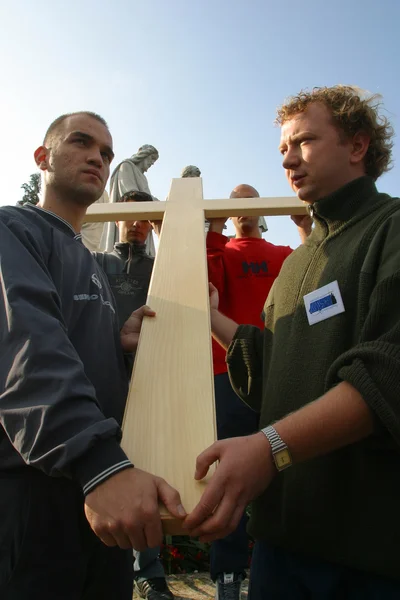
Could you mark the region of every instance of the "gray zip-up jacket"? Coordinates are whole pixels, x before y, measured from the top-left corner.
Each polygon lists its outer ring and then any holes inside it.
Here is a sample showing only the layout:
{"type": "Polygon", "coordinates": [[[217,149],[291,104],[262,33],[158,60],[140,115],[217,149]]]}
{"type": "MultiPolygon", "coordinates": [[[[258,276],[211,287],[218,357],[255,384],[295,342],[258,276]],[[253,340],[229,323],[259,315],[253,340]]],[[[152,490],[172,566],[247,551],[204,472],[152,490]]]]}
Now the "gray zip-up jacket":
{"type": "Polygon", "coordinates": [[[146,303],[151,276],[154,263],[154,258],[150,256],[146,253],[146,244],[121,242],[114,245],[114,250],[110,253],[98,253],[94,252],[93,255],[106,274],[116,302],[120,329],[132,312],[136,310],[146,303]]]}
{"type": "Polygon", "coordinates": [[[128,384],[113,297],[104,273],[68,223],[51,212],[33,206],[0,208],[0,470],[34,467],[51,476],[60,476],[77,480],[86,495],[97,485],[120,470],[132,466],[119,444],[121,433],[120,429],[128,388],[128,384]]]}

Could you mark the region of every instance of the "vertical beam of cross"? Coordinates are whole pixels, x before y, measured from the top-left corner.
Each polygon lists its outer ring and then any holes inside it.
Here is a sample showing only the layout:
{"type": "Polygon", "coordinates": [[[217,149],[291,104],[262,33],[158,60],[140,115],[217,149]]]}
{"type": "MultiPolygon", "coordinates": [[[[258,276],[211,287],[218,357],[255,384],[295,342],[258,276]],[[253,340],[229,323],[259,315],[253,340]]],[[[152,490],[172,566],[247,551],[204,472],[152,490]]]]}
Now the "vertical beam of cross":
{"type": "MultiPolygon", "coordinates": [[[[128,456],[137,467],[163,477],[180,492],[186,511],[192,510],[201,497],[204,485],[193,478],[197,455],[215,440],[215,419],[210,326],[202,185],[200,178],[174,179],[164,215],[161,237],[150,285],[148,303],[157,313],[156,319],[148,318],[143,323],[124,420],[122,445],[128,456]]],[[[175,533],[180,529],[163,510],[164,531],[175,533]]]]}

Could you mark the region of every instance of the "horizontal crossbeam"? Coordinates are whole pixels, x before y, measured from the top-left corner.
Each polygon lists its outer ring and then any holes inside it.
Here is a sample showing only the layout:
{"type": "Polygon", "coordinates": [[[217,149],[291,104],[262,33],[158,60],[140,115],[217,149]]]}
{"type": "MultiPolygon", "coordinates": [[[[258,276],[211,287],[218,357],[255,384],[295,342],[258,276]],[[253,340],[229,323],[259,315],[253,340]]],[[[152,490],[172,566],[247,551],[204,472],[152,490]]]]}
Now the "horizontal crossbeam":
{"type": "Polygon", "coordinates": [[[270,216],[289,215],[306,214],[306,207],[295,197],[272,197],[270,198],[243,198],[225,199],[207,200],[203,201],[203,205],[206,218],[210,218],[244,216],[270,216]]]}
{"type": "Polygon", "coordinates": [[[118,203],[106,203],[94,204],[89,207],[86,214],[85,221],[89,222],[126,221],[135,216],[138,220],[162,220],[166,206],[166,202],[120,202],[118,203]]]}
{"type": "MultiPolygon", "coordinates": [[[[297,215],[306,214],[306,207],[295,197],[273,197],[269,198],[246,198],[203,200],[202,205],[206,218],[215,218],[237,216],[264,216],[297,215]]],[[[162,220],[167,202],[132,202],[95,204],[89,207],[85,218],[86,222],[126,221],[132,218],[143,220],[162,220]]]]}

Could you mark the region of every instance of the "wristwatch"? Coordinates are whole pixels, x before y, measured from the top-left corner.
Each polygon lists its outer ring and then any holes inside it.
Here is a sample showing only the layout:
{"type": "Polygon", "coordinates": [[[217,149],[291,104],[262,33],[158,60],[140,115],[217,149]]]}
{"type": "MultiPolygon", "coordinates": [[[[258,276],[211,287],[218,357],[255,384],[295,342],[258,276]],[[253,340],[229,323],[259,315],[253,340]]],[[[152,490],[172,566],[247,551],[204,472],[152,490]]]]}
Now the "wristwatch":
{"type": "Polygon", "coordinates": [[[291,466],[292,466],[292,458],[289,450],[285,442],[281,438],[276,430],[273,426],[269,426],[261,430],[263,434],[267,437],[271,447],[273,459],[275,463],[276,467],[278,471],[282,471],[291,466]]]}

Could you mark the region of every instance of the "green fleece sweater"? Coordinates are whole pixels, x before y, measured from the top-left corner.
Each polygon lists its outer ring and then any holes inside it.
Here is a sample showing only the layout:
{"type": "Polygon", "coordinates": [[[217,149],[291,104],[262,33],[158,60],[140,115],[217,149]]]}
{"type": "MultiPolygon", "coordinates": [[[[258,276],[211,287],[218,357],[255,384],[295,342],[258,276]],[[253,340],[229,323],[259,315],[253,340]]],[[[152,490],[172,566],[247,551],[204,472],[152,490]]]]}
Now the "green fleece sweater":
{"type": "Polygon", "coordinates": [[[292,467],[279,474],[265,493],[253,503],[250,530],[254,537],[288,549],[352,567],[400,579],[400,200],[378,193],[372,179],[363,176],[313,204],[315,227],[308,241],[287,258],[265,304],[265,331],[249,326],[240,326],[228,351],[227,360],[232,383],[239,396],[254,409],[261,411],[260,427],[264,427],[315,400],[341,381],[347,381],[358,390],[375,415],[377,424],[375,435],[338,451],[292,467]],[[309,326],[303,296],[337,280],[346,312],[309,326]]]}

